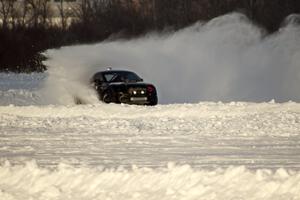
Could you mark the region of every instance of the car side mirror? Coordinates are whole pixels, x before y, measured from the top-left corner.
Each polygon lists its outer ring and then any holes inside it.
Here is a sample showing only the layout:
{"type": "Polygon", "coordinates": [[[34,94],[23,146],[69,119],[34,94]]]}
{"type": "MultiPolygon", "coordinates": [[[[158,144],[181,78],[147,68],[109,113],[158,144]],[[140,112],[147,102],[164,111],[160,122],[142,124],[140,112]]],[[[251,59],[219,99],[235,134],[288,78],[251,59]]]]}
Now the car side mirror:
{"type": "Polygon", "coordinates": [[[100,84],[102,84],[102,81],[100,80],[95,80],[95,83],[99,85],[100,84]]]}

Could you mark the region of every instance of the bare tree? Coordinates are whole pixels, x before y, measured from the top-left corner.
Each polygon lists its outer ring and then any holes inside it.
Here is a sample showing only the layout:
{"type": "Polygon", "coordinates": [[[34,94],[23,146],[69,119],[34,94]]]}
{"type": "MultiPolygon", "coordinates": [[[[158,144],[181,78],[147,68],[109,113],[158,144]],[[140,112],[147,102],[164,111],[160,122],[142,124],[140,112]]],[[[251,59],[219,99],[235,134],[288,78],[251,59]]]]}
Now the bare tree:
{"type": "Polygon", "coordinates": [[[86,23],[90,21],[93,14],[92,4],[92,0],[81,0],[78,5],[74,8],[73,9],[75,15],[80,19],[81,19],[82,23],[86,23]]]}
{"type": "Polygon", "coordinates": [[[17,1],[15,0],[0,0],[0,13],[2,20],[2,28],[7,28],[9,23],[9,18],[11,17],[15,2],[17,1]]]}
{"type": "Polygon", "coordinates": [[[48,0],[41,0],[40,3],[40,15],[42,20],[42,24],[43,26],[47,26],[48,24],[48,19],[53,17],[52,14],[51,10],[50,1],[48,0]]]}
{"type": "Polygon", "coordinates": [[[152,6],[153,20],[154,27],[157,29],[158,25],[157,26],[158,22],[157,17],[158,13],[157,4],[157,0],[152,0],[152,6]]]}
{"type": "Polygon", "coordinates": [[[28,15],[30,14],[29,10],[29,6],[27,0],[24,0],[19,3],[18,7],[15,7],[15,11],[14,12],[16,16],[16,20],[18,24],[18,26],[20,26],[24,27],[28,26],[30,16],[28,15]]]}
{"type": "Polygon", "coordinates": [[[47,24],[47,18],[51,16],[49,16],[50,12],[50,9],[49,0],[25,0],[28,5],[28,12],[30,12],[31,17],[30,21],[31,21],[34,27],[36,27],[40,25],[46,26],[47,24]]]}
{"type": "Polygon", "coordinates": [[[257,0],[244,0],[244,7],[246,10],[250,18],[253,19],[255,17],[258,7],[258,5],[259,1],[257,0]]]}
{"type": "Polygon", "coordinates": [[[65,30],[67,26],[67,22],[68,18],[66,14],[66,8],[64,0],[60,0],[58,6],[57,5],[59,12],[61,25],[62,29],[64,29],[65,30]]]}

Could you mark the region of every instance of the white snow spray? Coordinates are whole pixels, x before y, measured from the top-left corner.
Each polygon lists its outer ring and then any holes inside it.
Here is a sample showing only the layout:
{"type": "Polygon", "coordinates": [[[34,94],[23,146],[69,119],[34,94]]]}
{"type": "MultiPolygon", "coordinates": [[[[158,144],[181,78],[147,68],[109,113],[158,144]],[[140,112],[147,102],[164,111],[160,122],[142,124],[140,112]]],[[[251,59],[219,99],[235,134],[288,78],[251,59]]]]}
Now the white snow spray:
{"type": "Polygon", "coordinates": [[[165,104],[174,103],[193,103],[201,101],[250,101],[257,102],[268,101],[273,99],[279,102],[289,101],[290,100],[300,102],[300,27],[297,23],[298,16],[290,16],[279,31],[271,35],[266,35],[264,30],[250,22],[244,15],[237,13],[232,13],[214,19],[205,23],[197,23],[190,27],[171,33],[161,34],[151,33],[137,39],[127,40],[107,41],[96,44],[72,46],[49,50],[45,54],[50,58],[45,63],[49,68],[49,77],[47,85],[47,93],[55,98],[60,97],[62,102],[69,104],[68,98],[62,98],[69,94],[69,98],[74,94],[87,98],[91,103],[97,100],[87,88],[89,78],[97,71],[104,70],[108,66],[118,69],[128,69],[136,72],[148,82],[154,83],[157,87],[159,94],[159,103],[165,104]]]}

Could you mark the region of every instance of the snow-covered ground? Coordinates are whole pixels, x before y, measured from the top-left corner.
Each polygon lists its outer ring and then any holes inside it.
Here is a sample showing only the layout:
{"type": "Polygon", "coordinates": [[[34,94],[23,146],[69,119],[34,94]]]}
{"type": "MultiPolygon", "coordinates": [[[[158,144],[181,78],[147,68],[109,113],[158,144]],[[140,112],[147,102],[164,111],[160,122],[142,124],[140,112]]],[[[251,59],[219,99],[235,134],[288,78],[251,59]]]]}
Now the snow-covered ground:
{"type": "Polygon", "coordinates": [[[300,199],[300,104],[292,102],[282,103],[269,102],[265,103],[251,103],[239,102],[225,103],[203,102],[195,104],[174,104],[151,107],[128,105],[108,105],[100,103],[81,105],[55,105],[47,104],[47,98],[41,89],[47,76],[43,74],[24,75],[0,74],[0,200],[27,200],[31,199],[50,200],[134,199],[148,200],[179,199],[294,199],[300,199]]]}

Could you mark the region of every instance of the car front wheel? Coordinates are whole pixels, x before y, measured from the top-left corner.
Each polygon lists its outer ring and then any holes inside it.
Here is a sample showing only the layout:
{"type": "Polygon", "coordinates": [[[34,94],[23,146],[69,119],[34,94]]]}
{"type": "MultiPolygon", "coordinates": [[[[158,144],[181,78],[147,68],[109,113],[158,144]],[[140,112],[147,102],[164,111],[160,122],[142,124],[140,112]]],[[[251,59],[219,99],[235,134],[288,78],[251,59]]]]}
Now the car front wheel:
{"type": "Polygon", "coordinates": [[[104,93],[103,96],[102,101],[106,103],[110,103],[114,101],[113,100],[111,92],[108,91],[104,93]]]}

